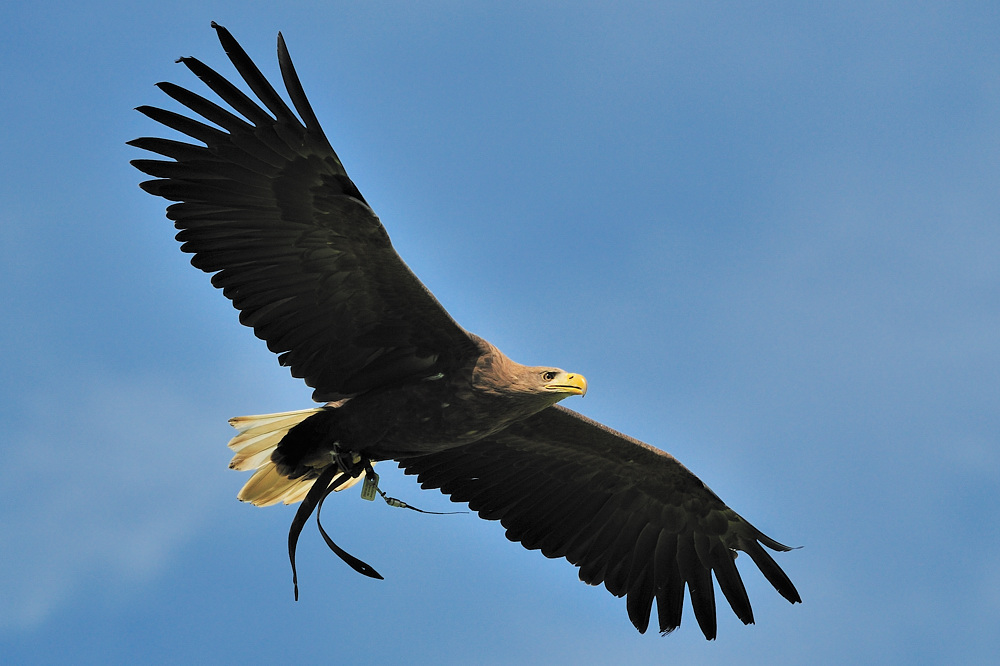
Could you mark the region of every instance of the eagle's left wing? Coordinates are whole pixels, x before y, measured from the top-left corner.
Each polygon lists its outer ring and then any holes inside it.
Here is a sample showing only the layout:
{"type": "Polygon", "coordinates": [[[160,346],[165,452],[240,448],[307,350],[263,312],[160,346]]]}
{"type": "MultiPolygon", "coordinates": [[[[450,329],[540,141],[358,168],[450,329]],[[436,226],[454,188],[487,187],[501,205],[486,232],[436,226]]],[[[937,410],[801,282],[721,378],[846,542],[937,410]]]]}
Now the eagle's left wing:
{"type": "Polygon", "coordinates": [[[480,442],[434,454],[402,460],[399,465],[409,474],[416,474],[423,488],[439,488],[454,501],[465,502],[483,518],[502,521],[508,538],[552,558],[563,557],[580,568],[580,579],[590,584],[603,583],[614,596],[627,596],[627,610],[632,623],[643,633],[648,627],[652,604],[656,598],[660,632],[668,633],[680,625],[685,585],[689,590],[695,616],[707,639],[717,635],[713,574],[737,616],[746,624],[754,622],[750,602],[734,561],[737,550],[746,552],[778,592],[792,603],[802,601],[793,584],[762,546],[783,552],[791,549],[765,535],[727,506],[706,485],[672,456],[565,408],[555,405],[480,442]]]}

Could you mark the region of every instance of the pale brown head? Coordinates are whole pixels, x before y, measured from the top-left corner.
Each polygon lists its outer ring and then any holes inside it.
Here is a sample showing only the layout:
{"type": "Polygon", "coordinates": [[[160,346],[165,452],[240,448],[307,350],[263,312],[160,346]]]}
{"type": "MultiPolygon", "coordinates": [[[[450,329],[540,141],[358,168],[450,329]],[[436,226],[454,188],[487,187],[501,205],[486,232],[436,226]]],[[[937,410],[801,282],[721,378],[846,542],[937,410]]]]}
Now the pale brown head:
{"type": "Polygon", "coordinates": [[[584,395],[588,389],[585,378],[580,374],[567,372],[559,368],[540,366],[526,366],[512,360],[494,347],[484,342],[485,351],[479,359],[474,377],[474,382],[479,390],[513,398],[518,397],[525,398],[534,403],[539,400],[546,406],[573,395],[584,395]]]}

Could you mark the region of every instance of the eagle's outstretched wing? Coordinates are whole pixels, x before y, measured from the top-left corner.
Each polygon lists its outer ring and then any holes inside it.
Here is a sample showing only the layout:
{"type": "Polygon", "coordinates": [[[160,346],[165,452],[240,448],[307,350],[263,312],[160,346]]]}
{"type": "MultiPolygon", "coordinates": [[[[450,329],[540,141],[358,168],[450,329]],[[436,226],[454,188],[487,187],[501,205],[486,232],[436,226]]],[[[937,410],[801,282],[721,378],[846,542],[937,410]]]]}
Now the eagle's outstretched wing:
{"type": "Polygon", "coordinates": [[[706,485],[672,456],[565,408],[555,405],[487,439],[440,453],[403,460],[400,464],[407,474],[416,474],[423,488],[439,488],[455,501],[466,502],[485,519],[502,521],[508,538],[549,557],[563,557],[580,568],[580,579],[590,584],[603,583],[614,596],[627,596],[627,614],[641,633],[646,631],[655,597],[660,632],[669,632],[680,625],[685,585],[689,590],[696,619],[707,639],[716,637],[716,615],[712,573],[737,616],[746,624],[754,622],[750,602],[734,561],[735,551],[746,552],[777,591],[792,603],[801,601],[795,586],[760,544],[782,552],[790,549],[760,532],[725,504],[706,485]]]}
{"type": "Polygon", "coordinates": [[[184,88],[164,82],[157,87],[212,125],[166,110],[143,105],[141,113],[206,145],[143,137],[129,143],[172,159],[166,160],[137,159],[132,164],[155,179],[141,184],[147,192],[178,202],[168,207],[167,216],[175,222],[183,250],[193,254],[192,265],[214,274],[213,281],[241,312],[239,321],[253,328],[284,365],[314,389],[316,400],[333,400],[421,374],[432,375],[443,356],[475,353],[471,340],[397,255],[379,220],[348,176],[323,132],[304,93],[279,33],[278,55],[283,81],[298,116],[290,109],[227,30],[212,23],[232,63],[263,106],[251,99],[226,79],[194,57],[179,59],[237,113],[230,111],[184,88]]]}

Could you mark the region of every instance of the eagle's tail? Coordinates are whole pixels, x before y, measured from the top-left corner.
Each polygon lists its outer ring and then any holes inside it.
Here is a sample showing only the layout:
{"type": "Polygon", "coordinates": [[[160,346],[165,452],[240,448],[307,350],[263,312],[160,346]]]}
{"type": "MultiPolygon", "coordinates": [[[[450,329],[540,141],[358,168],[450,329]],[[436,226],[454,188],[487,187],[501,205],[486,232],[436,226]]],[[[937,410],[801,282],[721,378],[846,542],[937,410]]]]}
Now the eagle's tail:
{"type": "MultiPolygon", "coordinates": [[[[296,478],[290,478],[280,473],[271,458],[272,454],[289,431],[307,418],[323,410],[323,408],[315,408],[271,414],[235,417],[228,421],[239,433],[228,444],[235,454],[230,463],[230,468],[243,471],[256,470],[238,494],[238,499],[260,506],[267,506],[278,503],[292,504],[303,500],[317,478],[314,474],[309,474],[296,478]]],[[[360,476],[343,484],[338,490],[352,486],[359,481],[360,476]]]]}

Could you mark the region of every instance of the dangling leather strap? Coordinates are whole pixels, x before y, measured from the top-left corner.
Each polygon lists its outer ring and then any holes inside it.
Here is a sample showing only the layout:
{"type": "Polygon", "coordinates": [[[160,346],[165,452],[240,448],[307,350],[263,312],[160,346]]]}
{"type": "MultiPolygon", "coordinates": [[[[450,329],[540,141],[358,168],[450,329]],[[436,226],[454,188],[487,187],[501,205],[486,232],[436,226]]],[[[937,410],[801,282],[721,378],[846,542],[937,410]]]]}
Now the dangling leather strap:
{"type": "Polygon", "coordinates": [[[317,525],[328,547],[357,572],[373,578],[384,579],[371,566],[352,556],[334,543],[320,523],[320,511],[323,502],[328,495],[349,481],[352,477],[346,473],[334,482],[333,478],[341,471],[338,465],[331,465],[321,473],[301,503],[291,524],[288,539],[288,552],[293,575],[294,599],[298,600],[297,574],[295,556],[298,538],[303,528],[313,511],[317,510],[317,525]]]}
{"type": "MultiPolygon", "coordinates": [[[[369,577],[381,580],[384,579],[373,567],[348,553],[335,544],[324,529],[320,521],[320,515],[323,503],[325,499],[335,488],[331,486],[323,495],[319,501],[316,511],[316,517],[317,525],[321,534],[329,548],[357,572],[369,577]]],[[[342,484],[338,483],[337,488],[342,484]]]]}

